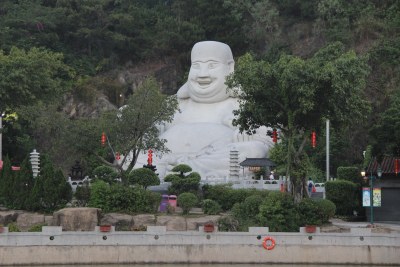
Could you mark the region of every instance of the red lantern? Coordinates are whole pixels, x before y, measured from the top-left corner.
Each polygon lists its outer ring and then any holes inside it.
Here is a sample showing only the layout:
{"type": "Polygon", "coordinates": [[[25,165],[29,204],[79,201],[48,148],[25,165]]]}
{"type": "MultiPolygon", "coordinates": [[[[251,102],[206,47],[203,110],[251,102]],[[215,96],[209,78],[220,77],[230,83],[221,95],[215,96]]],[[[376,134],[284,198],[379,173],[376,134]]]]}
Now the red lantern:
{"type": "Polygon", "coordinates": [[[277,131],[278,130],[274,129],[272,134],[273,142],[276,143],[277,143],[278,136],[277,135],[277,131]]]}
{"type": "Polygon", "coordinates": [[[150,148],[148,151],[148,165],[151,166],[152,166],[152,154],[153,152],[150,148]]]}
{"type": "Polygon", "coordinates": [[[116,152],[115,157],[116,160],[120,160],[121,156],[120,158],[120,153],[118,152],[116,152]]]}
{"type": "Polygon", "coordinates": [[[394,162],[394,167],[395,171],[394,169],[396,176],[398,174],[400,165],[399,162],[400,164],[400,160],[399,159],[395,159],[394,162]]]}
{"type": "Polygon", "coordinates": [[[101,138],[101,145],[104,146],[106,142],[107,138],[104,132],[103,131],[101,138]]]}
{"type": "Polygon", "coordinates": [[[316,132],[314,131],[312,131],[311,140],[312,147],[315,148],[316,146],[316,132]]]}

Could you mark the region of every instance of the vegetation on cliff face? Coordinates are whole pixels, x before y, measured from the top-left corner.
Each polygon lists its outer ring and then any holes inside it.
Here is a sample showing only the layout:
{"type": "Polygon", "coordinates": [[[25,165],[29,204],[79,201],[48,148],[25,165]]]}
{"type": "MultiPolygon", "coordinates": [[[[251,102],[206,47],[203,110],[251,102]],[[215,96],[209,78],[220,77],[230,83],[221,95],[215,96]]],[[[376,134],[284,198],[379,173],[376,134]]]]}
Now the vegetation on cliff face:
{"type": "MultiPolygon", "coordinates": [[[[189,52],[195,42],[203,40],[217,40],[229,44],[237,57],[249,52],[257,59],[262,59],[272,64],[280,58],[282,53],[298,56],[304,59],[310,58],[321,48],[333,42],[339,41],[360,55],[368,56],[368,64],[371,70],[363,93],[370,102],[372,110],[366,121],[345,127],[332,126],[331,161],[333,174],[338,166],[357,164],[362,161],[362,152],[369,143],[374,146],[373,154],[382,153],[399,154],[397,138],[386,138],[388,125],[394,125],[391,120],[396,120],[399,102],[393,99],[400,83],[400,2],[395,0],[380,1],[314,0],[305,1],[259,0],[94,0],[87,1],[68,0],[3,0],[0,9],[0,71],[2,79],[0,83],[1,111],[10,114],[17,112],[19,119],[4,120],[3,139],[3,154],[8,154],[13,162],[19,164],[34,147],[39,151],[51,154],[56,164],[63,167],[84,156],[88,167],[95,166],[96,159],[71,148],[78,139],[91,140],[92,126],[84,119],[75,118],[73,121],[62,113],[62,96],[71,91],[77,100],[89,103],[97,101],[99,93],[104,93],[118,108],[133,93],[142,78],[118,79],[117,74],[138,66],[145,66],[155,62],[168,62],[168,73],[158,74],[159,83],[163,86],[166,82],[165,77],[174,77],[175,81],[182,81],[190,59],[189,52]],[[50,95],[60,96],[49,99],[50,95]],[[24,102],[16,105],[16,100],[24,102]]],[[[311,157],[313,166],[324,169],[324,140],[322,131],[318,138],[318,145],[311,157]]]]}

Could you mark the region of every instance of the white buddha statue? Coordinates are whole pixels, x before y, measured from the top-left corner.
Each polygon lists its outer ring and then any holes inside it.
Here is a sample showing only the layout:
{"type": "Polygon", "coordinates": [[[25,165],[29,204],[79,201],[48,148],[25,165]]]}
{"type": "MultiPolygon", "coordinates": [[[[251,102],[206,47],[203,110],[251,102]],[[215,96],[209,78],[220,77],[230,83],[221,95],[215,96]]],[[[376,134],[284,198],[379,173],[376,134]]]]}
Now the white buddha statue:
{"type": "MultiPolygon", "coordinates": [[[[172,152],[157,157],[157,151],[152,163],[157,166],[157,171],[162,178],[170,169],[179,164],[186,164],[192,167],[193,171],[200,172],[202,180],[229,177],[230,151],[234,150],[239,152],[239,163],[247,158],[266,157],[268,150],[272,143],[271,139],[266,134],[266,128],[261,128],[260,132],[251,136],[240,134],[238,128],[232,125],[233,111],[239,108],[238,99],[228,92],[225,83],[225,78],[234,71],[234,61],[230,47],[223,43],[212,41],[203,41],[195,44],[190,55],[192,63],[187,82],[178,90],[177,94],[179,105],[179,110],[175,115],[172,123],[162,128],[160,138],[168,140],[166,145],[172,152]]],[[[143,166],[143,160],[139,157],[137,166],[143,166]]]]}

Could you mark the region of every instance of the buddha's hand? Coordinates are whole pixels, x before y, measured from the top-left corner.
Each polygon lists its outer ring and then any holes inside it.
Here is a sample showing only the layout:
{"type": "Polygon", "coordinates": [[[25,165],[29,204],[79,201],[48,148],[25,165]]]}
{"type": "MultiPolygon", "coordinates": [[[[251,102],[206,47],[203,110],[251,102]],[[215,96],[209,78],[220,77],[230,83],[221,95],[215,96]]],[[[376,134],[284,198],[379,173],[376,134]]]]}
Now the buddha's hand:
{"type": "Polygon", "coordinates": [[[244,132],[240,132],[239,129],[236,129],[234,132],[233,141],[236,142],[247,142],[252,140],[252,136],[247,134],[244,132]]]}
{"type": "Polygon", "coordinates": [[[263,126],[259,128],[254,133],[250,135],[244,132],[240,133],[239,129],[236,129],[234,133],[234,142],[242,142],[255,141],[259,141],[265,143],[269,143],[271,142],[271,138],[267,135],[267,128],[264,126],[263,126]]]}

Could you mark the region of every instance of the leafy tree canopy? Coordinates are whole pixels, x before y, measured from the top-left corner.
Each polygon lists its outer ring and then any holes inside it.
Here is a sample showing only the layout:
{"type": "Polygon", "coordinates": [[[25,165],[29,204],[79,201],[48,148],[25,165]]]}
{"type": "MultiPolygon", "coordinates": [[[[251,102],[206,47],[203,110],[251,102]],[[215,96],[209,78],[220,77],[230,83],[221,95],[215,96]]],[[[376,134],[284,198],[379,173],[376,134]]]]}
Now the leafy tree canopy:
{"type": "Polygon", "coordinates": [[[240,108],[234,112],[237,116],[233,122],[243,131],[254,133],[259,126],[264,125],[279,130],[287,151],[287,166],[286,175],[290,177],[295,187],[303,187],[305,183],[304,163],[308,160],[304,148],[309,140],[312,131],[320,131],[321,122],[325,119],[330,119],[335,126],[348,124],[355,120],[364,118],[368,112],[368,102],[363,99],[362,95],[369,69],[365,58],[359,57],[352,51],[346,52],[343,45],[339,43],[334,43],[317,52],[312,58],[305,60],[294,56],[282,55],[278,61],[271,63],[261,60],[256,60],[249,53],[239,59],[235,72],[227,81],[228,86],[237,93],[240,99],[240,108]]]}
{"type": "Polygon", "coordinates": [[[7,108],[14,109],[20,106],[33,104],[39,102],[48,102],[54,100],[54,98],[62,96],[64,92],[69,89],[73,73],[69,67],[63,63],[63,58],[62,54],[50,52],[42,49],[34,48],[27,51],[13,47],[8,55],[0,50],[0,75],[2,78],[0,81],[0,99],[1,97],[0,110],[4,110],[7,108]]]}

